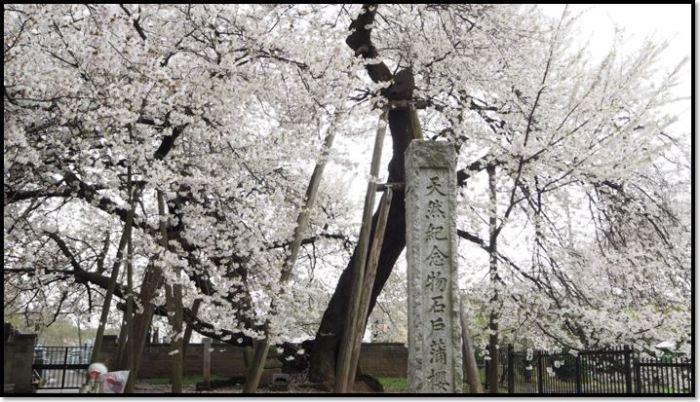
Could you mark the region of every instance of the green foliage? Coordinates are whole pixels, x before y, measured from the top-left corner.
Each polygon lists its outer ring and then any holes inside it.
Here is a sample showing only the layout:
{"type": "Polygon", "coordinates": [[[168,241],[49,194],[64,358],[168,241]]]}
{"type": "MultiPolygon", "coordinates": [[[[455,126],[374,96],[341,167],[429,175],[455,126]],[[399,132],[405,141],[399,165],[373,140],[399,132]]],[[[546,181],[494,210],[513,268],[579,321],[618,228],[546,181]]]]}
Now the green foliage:
{"type": "MultiPolygon", "coordinates": [[[[199,375],[195,376],[189,376],[183,377],[183,385],[190,385],[194,386],[199,382],[203,382],[203,377],[199,375]]],[[[149,379],[139,380],[145,382],[154,385],[166,385],[171,383],[170,378],[153,378],[149,379]]],[[[228,378],[220,375],[212,374],[211,381],[224,380],[228,378]]]]}
{"type": "Polygon", "coordinates": [[[380,377],[379,380],[383,387],[385,392],[408,392],[408,383],[407,378],[399,377],[380,377]]]}

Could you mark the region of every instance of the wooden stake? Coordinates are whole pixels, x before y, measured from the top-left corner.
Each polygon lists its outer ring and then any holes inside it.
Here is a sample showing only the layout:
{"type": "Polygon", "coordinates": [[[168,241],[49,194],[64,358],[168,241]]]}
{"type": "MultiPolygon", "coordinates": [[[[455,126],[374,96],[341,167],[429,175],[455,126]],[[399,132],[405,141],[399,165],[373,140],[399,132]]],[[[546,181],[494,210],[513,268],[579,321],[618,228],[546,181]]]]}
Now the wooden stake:
{"type": "Polygon", "coordinates": [[[466,379],[471,393],[483,393],[478,368],[475,357],[471,338],[468,326],[468,319],[466,310],[464,306],[464,296],[460,294],[460,313],[462,332],[462,342],[463,363],[466,369],[466,379]]]}
{"type": "Polygon", "coordinates": [[[203,338],[203,382],[204,386],[208,389],[211,385],[211,338],[203,338]]]}
{"type": "MultiPolygon", "coordinates": [[[[182,393],[183,371],[183,348],[182,307],[182,290],[181,285],[177,284],[171,285],[166,284],[165,288],[166,292],[166,303],[168,307],[168,318],[174,334],[170,341],[171,349],[172,368],[171,375],[171,393],[182,393]]],[[[164,197],[162,191],[157,190],[159,217],[159,226],[161,234],[161,241],[165,252],[169,249],[165,216],[165,206],[164,197]]]]}
{"type": "Polygon", "coordinates": [[[243,392],[246,393],[251,393],[256,391],[262,377],[269,349],[269,342],[267,337],[255,343],[251,365],[250,365],[246,379],[243,392]]]}
{"type": "MultiPolygon", "coordinates": [[[[489,214],[489,250],[490,256],[489,260],[490,282],[495,286],[498,280],[497,239],[498,234],[497,219],[496,169],[494,165],[490,164],[486,168],[488,175],[490,209],[489,214]]],[[[498,341],[498,313],[493,307],[489,313],[489,328],[490,332],[488,349],[490,358],[488,369],[486,375],[489,393],[494,394],[498,394],[498,368],[499,364],[498,341]]],[[[498,291],[494,289],[494,294],[489,301],[492,306],[497,305],[499,298],[498,291]]]]}
{"type": "Polygon", "coordinates": [[[113,354],[111,367],[116,370],[122,370],[124,367],[125,351],[126,339],[127,335],[126,310],[123,315],[120,327],[120,331],[117,339],[117,343],[114,355],[113,354]]]}
{"type": "MultiPolygon", "coordinates": [[[[316,164],[306,191],[305,198],[305,204],[298,215],[292,243],[290,249],[290,254],[283,267],[280,279],[280,292],[284,291],[283,285],[289,281],[294,266],[297,259],[304,232],[308,225],[309,216],[315,202],[318,189],[326,163],[328,153],[332,147],[335,135],[335,130],[331,127],[326,136],[324,142],[324,146],[320,157],[316,164]]],[[[265,338],[256,343],[252,363],[249,365],[243,392],[248,393],[252,393],[257,390],[264,368],[269,346],[268,332],[269,326],[269,321],[265,325],[265,338]]],[[[271,304],[271,309],[275,310],[275,301],[274,298],[271,304]]]]}
{"type": "MultiPolygon", "coordinates": [[[[126,310],[125,314],[126,322],[126,335],[127,341],[124,346],[125,359],[124,362],[127,371],[129,370],[130,375],[135,375],[134,370],[134,344],[132,340],[135,334],[134,325],[134,296],[132,292],[133,290],[133,240],[131,232],[127,242],[127,283],[128,293],[126,303],[126,310]]],[[[135,203],[130,206],[135,209],[135,203]]]]}
{"type": "Polygon", "coordinates": [[[90,361],[92,363],[96,362],[101,351],[103,341],[103,337],[106,323],[110,309],[111,302],[118,277],[119,271],[119,267],[122,263],[123,251],[129,237],[130,237],[134,213],[134,202],[130,184],[130,169],[128,170],[129,178],[129,193],[130,209],[127,215],[127,219],[122,233],[118,247],[115,261],[113,265],[110,280],[104,300],[100,318],[90,361]]]}
{"type": "Polygon", "coordinates": [[[335,392],[343,393],[348,392],[352,355],[354,344],[353,338],[359,323],[359,305],[361,290],[364,280],[364,273],[366,262],[371,224],[376,191],[379,166],[387,123],[388,112],[384,111],[381,116],[376,135],[370,170],[370,179],[368,183],[364,206],[359,242],[353,268],[353,281],[350,299],[348,301],[349,310],[346,319],[340,346],[339,357],[336,368],[335,392]]]}
{"type": "MultiPolygon", "coordinates": [[[[191,323],[187,323],[185,328],[185,332],[183,340],[183,359],[185,359],[187,347],[189,345],[193,329],[191,323]]],[[[194,300],[191,309],[192,314],[196,319],[198,312],[202,299],[198,298],[194,300]]]]}
{"type": "Polygon", "coordinates": [[[370,301],[378,266],[379,258],[383,243],[385,231],[393,195],[393,191],[391,187],[387,187],[385,192],[381,200],[378,219],[371,248],[369,255],[367,269],[360,299],[359,316],[359,324],[356,331],[353,336],[354,340],[354,344],[350,363],[351,363],[348,380],[348,391],[352,391],[352,387],[359,362],[361,350],[362,341],[367,324],[370,301]]]}

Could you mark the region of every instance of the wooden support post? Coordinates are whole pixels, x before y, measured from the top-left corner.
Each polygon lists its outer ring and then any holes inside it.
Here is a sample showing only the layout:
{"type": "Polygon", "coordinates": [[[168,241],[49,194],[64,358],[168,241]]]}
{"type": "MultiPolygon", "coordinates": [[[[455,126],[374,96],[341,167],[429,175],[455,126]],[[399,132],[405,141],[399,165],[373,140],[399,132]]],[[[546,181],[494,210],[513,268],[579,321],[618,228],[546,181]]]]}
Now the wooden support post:
{"type": "MultiPolygon", "coordinates": [[[[304,232],[308,225],[309,216],[314,204],[329,152],[331,150],[335,135],[335,131],[333,126],[331,126],[324,140],[324,145],[309,182],[305,195],[305,204],[297,216],[297,224],[295,228],[293,241],[290,247],[290,254],[283,267],[279,283],[283,285],[290,280],[292,271],[298,256],[304,232]]],[[[255,352],[248,368],[243,392],[247,393],[251,393],[257,390],[264,368],[269,346],[268,332],[269,322],[265,323],[265,338],[255,344],[255,352]]],[[[274,313],[276,306],[274,298],[271,303],[271,309],[274,313]]],[[[280,286],[280,292],[284,292],[284,287],[280,286]]]]}
{"type": "MultiPolygon", "coordinates": [[[[192,327],[192,323],[187,323],[185,329],[183,341],[183,360],[186,354],[187,348],[190,342],[193,329],[192,327]]],[[[196,318],[198,313],[198,311],[202,301],[202,299],[198,298],[194,300],[192,305],[191,310],[192,315],[196,318]]]]}
{"type": "Polygon", "coordinates": [[[174,313],[171,320],[173,334],[170,340],[172,359],[172,393],[182,393],[184,370],[184,357],[183,326],[182,285],[178,284],[171,285],[171,296],[170,305],[168,309],[174,313]]]}
{"type": "Polygon", "coordinates": [[[366,262],[377,181],[379,167],[387,124],[388,112],[384,111],[380,119],[375,139],[373,155],[370,170],[370,179],[368,183],[364,205],[362,223],[355,262],[353,269],[353,280],[350,298],[348,302],[349,309],[346,318],[340,345],[339,356],[336,369],[335,386],[335,392],[344,393],[348,392],[351,384],[349,383],[353,348],[354,344],[353,337],[357,330],[359,318],[359,301],[364,280],[364,273],[366,262]]]}
{"type": "MultiPolygon", "coordinates": [[[[104,300],[101,313],[90,361],[93,363],[97,361],[102,345],[105,327],[109,312],[113,295],[117,280],[123,254],[123,249],[126,244],[126,239],[130,225],[127,223],[124,228],[118,248],[116,259],[113,265],[110,280],[104,300]]],[[[132,211],[128,212],[132,217],[132,211]]]]}
{"type": "Polygon", "coordinates": [[[469,322],[464,304],[464,297],[461,293],[460,302],[460,317],[462,333],[462,349],[466,380],[471,393],[484,393],[481,384],[479,372],[474,353],[473,345],[470,334],[468,324],[469,322]]]}
{"type": "Polygon", "coordinates": [[[120,331],[118,335],[116,347],[114,353],[112,357],[112,370],[120,370],[124,369],[124,357],[126,341],[127,333],[126,316],[126,312],[123,313],[122,321],[120,327],[120,331]]]}
{"type": "Polygon", "coordinates": [[[377,184],[376,189],[377,192],[383,192],[388,188],[390,188],[395,191],[402,191],[404,187],[404,183],[398,182],[389,182],[387,183],[383,183],[377,184]]]}
{"type": "MultiPolygon", "coordinates": [[[[499,304],[499,296],[496,284],[499,282],[497,248],[498,226],[497,205],[496,167],[492,164],[487,164],[486,169],[488,174],[489,196],[489,272],[489,279],[493,289],[493,294],[490,299],[490,305],[495,306],[499,304]]],[[[491,307],[489,313],[489,341],[488,348],[491,359],[489,367],[486,375],[489,392],[493,394],[498,394],[498,373],[499,361],[498,344],[499,340],[498,331],[498,318],[499,314],[495,307],[491,307]]]]}
{"type": "Polygon", "coordinates": [[[365,276],[359,303],[359,323],[353,336],[354,340],[354,344],[351,359],[348,382],[349,391],[351,391],[359,361],[363,337],[367,323],[370,301],[379,261],[379,257],[383,243],[386,226],[391,203],[393,196],[393,190],[388,186],[380,202],[379,215],[374,237],[371,247],[368,260],[367,271],[365,276]]]}
{"type": "MultiPolygon", "coordinates": [[[[127,259],[126,268],[127,284],[126,307],[124,312],[123,329],[124,338],[119,346],[119,352],[117,360],[119,367],[128,371],[130,376],[135,375],[133,364],[134,364],[134,342],[130,341],[134,338],[134,318],[133,271],[133,229],[131,229],[127,241],[127,259]]],[[[135,202],[132,197],[130,208],[135,211],[135,202]]],[[[128,177],[130,189],[131,187],[131,172],[129,168],[128,177]]]]}
{"type": "Polygon", "coordinates": [[[211,338],[204,338],[202,344],[203,342],[203,383],[205,388],[209,389],[211,385],[211,338]]]}
{"type": "MultiPolygon", "coordinates": [[[[170,353],[172,361],[171,366],[171,391],[174,393],[182,393],[183,378],[183,361],[182,346],[183,342],[182,313],[182,290],[181,285],[175,284],[173,285],[165,284],[166,303],[168,310],[168,317],[174,333],[170,340],[171,349],[170,353]]],[[[161,190],[157,190],[157,199],[160,225],[159,226],[162,246],[165,251],[169,249],[166,225],[165,204],[164,197],[161,190]]]]}
{"type": "Polygon", "coordinates": [[[130,375],[135,375],[134,368],[134,342],[131,342],[135,335],[134,320],[134,305],[135,307],[133,291],[133,237],[132,232],[128,238],[127,243],[127,285],[128,291],[126,303],[125,319],[126,329],[125,333],[127,341],[124,345],[122,353],[126,356],[123,360],[120,360],[120,364],[124,364],[125,368],[129,371],[130,375]]]}
{"type": "Polygon", "coordinates": [[[105,327],[109,312],[111,308],[111,302],[118,278],[119,268],[122,263],[123,252],[128,240],[131,236],[132,227],[135,208],[134,207],[134,196],[131,187],[131,171],[129,167],[128,172],[128,186],[130,207],[117,250],[117,254],[113,266],[104,300],[99,323],[90,360],[92,363],[96,362],[101,351],[105,327]]]}
{"type": "Polygon", "coordinates": [[[410,118],[411,132],[413,136],[413,139],[424,140],[422,129],[418,118],[416,109],[415,104],[410,104],[410,118]]]}
{"type": "Polygon", "coordinates": [[[514,348],[512,344],[508,344],[507,351],[507,366],[508,388],[508,393],[514,393],[515,384],[514,365],[514,348]]]}
{"type": "Polygon", "coordinates": [[[252,359],[252,363],[249,368],[243,392],[248,393],[255,392],[261,380],[267,358],[269,347],[268,339],[266,338],[255,342],[255,344],[252,359]]]}

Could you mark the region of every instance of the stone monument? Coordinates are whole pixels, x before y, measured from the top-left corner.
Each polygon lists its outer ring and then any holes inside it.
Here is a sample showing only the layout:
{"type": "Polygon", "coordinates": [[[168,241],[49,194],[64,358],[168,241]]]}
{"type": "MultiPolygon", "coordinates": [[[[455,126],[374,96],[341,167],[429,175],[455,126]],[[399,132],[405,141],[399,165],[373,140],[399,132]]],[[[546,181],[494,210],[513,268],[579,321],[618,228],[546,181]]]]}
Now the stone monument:
{"type": "Polygon", "coordinates": [[[457,282],[457,248],[455,214],[456,193],[456,156],[453,143],[415,140],[408,147],[405,160],[406,176],[406,239],[408,270],[408,379],[410,392],[461,393],[463,385],[462,379],[461,332],[459,317],[459,296],[457,282]]]}

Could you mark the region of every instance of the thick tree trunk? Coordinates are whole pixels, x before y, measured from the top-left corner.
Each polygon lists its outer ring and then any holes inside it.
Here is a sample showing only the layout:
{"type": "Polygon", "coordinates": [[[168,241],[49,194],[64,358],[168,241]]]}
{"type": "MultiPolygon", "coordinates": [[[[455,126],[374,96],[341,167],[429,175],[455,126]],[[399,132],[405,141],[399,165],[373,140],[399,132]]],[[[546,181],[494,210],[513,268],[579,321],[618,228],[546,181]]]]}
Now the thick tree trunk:
{"type": "MultiPolygon", "coordinates": [[[[154,313],[155,307],[152,302],[158,289],[163,284],[163,279],[161,269],[153,264],[149,264],[146,268],[140,294],[140,299],[143,306],[141,313],[135,315],[133,319],[130,331],[134,336],[128,340],[127,349],[133,353],[131,372],[128,379],[125,391],[127,393],[133,393],[134,391],[142,356],[154,313]]],[[[167,248],[167,233],[163,221],[159,225],[163,245],[167,248]]],[[[158,198],[159,216],[164,216],[164,209],[162,193],[157,191],[158,198]]]]}
{"type": "MultiPolygon", "coordinates": [[[[322,382],[331,387],[333,386],[339,347],[344,328],[352,285],[353,269],[358,252],[357,246],[346,268],[341,275],[333,295],[324,314],[313,344],[310,366],[309,379],[315,382],[322,382]]],[[[403,189],[397,188],[392,200],[376,275],[371,295],[367,317],[371,314],[377,298],[384,286],[398,258],[405,246],[405,210],[403,189]]],[[[388,118],[393,145],[393,155],[388,167],[388,182],[401,183],[405,182],[404,154],[414,135],[411,129],[412,113],[416,112],[407,106],[390,110],[388,118]]],[[[365,66],[369,76],[375,82],[393,81],[392,85],[382,90],[382,95],[390,101],[409,101],[413,100],[414,80],[411,69],[400,70],[394,77],[386,64],[374,62],[365,66]]],[[[379,57],[378,51],[371,41],[371,27],[374,21],[377,7],[365,4],[362,11],[350,26],[351,33],[346,39],[346,44],[359,56],[366,59],[373,59],[379,57]]],[[[374,239],[379,213],[377,210],[373,216],[369,237],[374,239]]]]}
{"type": "Polygon", "coordinates": [[[144,306],[140,313],[136,313],[133,319],[133,338],[127,340],[127,349],[133,351],[133,364],[125,392],[128,393],[133,393],[139,370],[149,328],[152,320],[155,307],[152,302],[157,290],[162,285],[162,279],[159,268],[152,265],[147,266],[140,294],[140,299],[144,306]]]}
{"type": "MultiPolygon", "coordinates": [[[[340,340],[343,332],[345,317],[348,311],[348,305],[352,284],[352,269],[357,252],[356,248],[346,268],[341,275],[334,293],[325,312],[315,339],[311,358],[310,381],[333,384],[337,356],[340,340]]],[[[373,288],[367,316],[371,314],[377,297],[383,288],[398,258],[405,246],[405,210],[403,189],[397,189],[392,200],[383,243],[379,259],[379,264],[373,288]]],[[[412,138],[410,130],[410,110],[406,108],[389,111],[389,122],[393,143],[393,155],[388,167],[389,173],[387,182],[403,183],[405,175],[404,168],[404,154],[412,138]]],[[[378,217],[378,211],[373,215],[370,238],[374,238],[378,217]]]]}

